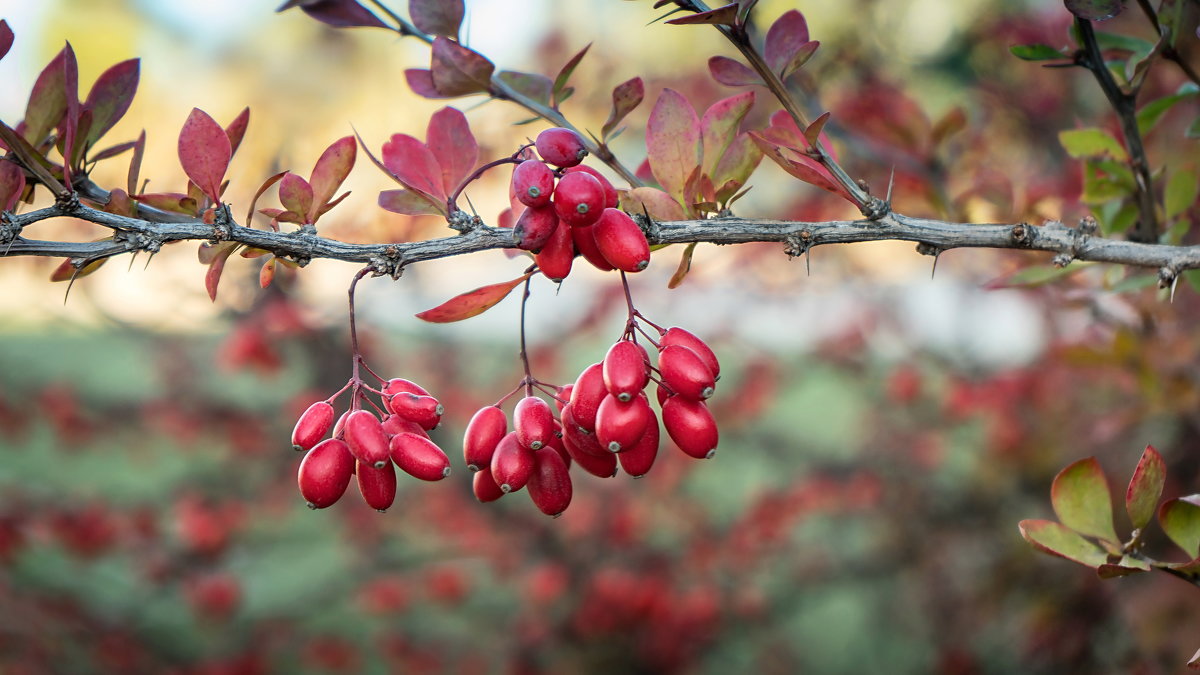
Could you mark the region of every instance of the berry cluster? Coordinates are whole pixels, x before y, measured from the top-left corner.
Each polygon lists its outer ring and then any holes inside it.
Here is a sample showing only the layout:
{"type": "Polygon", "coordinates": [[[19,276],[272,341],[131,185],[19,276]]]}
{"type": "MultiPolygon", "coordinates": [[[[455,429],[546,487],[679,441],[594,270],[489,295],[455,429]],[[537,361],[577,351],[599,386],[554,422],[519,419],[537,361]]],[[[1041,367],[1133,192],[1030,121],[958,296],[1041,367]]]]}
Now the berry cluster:
{"type": "Polygon", "coordinates": [[[581,138],[574,131],[563,128],[551,128],[539,133],[533,145],[542,159],[527,159],[517,164],[513,172],[511,187],[513,195],[525,207],[514,224],[514,238],[518,247],[535,253],[535,260],[544,275],[555,282],[568,276],[577,253],[603,272],[616,269],[631,273],[641,271],[649,264],[650,250],[645,234],[631,217],[618,209],[618,193],[611,183],[597,171],[580,163],[587,153],[581,138]]]}
{"type": "Polygon", "coordinates": [[[528,486],[531,499],[541,511],[557,517],[569,505],[573,491],[568,469],[575,463],[589,473],[605,479],[616,475],[618,465],[635,479],[648,473],[657,457],[660,440],[659,421],[644,391],[651,381],[657,381],[657,399],[662,411],[662,422],[674,443],[689,456],[708,459],[714,455],[719,438],[716,424],[704,401],[714,393],[720,365],[714,353],[700,338],[681,328],[659,329],[659,341],[650,340],[659,351],[657,368],[652,365],[647,350],[635,340],[633,321],[630,330],[609,349],[603,361],[586,367],[574,383],[558,387],[554,395],[559,414],[557,419],[546,401],[532,394],[532,384],[527,385],[526,394],[514,407],[511,432],[500,404],[480,409],[471,419],[464,436],[464,458],[469,470],[475,471],[473,488],[478,501],[489,502],[528,486]]]}
{"type": "Polygon", "coordinates": [[[430,439],[428,433],[440,423],[443,406],[423,388],[409,380],[395,378],[381,382],[380,389],[373,389],[353,379],[340,391],[329,399],[313,403],[298,419],[292,435],[293,448],[308,451],[299,467],[298,483],[301,494],[310,508],[325,508],[337,502],[347,489],[351,476],[356,474],[361,494],[368,505],[382,512],[393,504],[396,492],[396,476],[394,465],[415,478],[428,481],[438,481],[450,475],[450,463],[444,451],[430,439]],[[347,389],[351,389],[354,403],[334,424],[334,409],[331,402],[347,389]],[[383,405],[379,406],[364,397],[363,389],[379,395],[383,405]],[[378,410],[383,419],[360,405],[365,401],[378,410]],[[324,438],[332,430],[332,437],[324,438]]]}

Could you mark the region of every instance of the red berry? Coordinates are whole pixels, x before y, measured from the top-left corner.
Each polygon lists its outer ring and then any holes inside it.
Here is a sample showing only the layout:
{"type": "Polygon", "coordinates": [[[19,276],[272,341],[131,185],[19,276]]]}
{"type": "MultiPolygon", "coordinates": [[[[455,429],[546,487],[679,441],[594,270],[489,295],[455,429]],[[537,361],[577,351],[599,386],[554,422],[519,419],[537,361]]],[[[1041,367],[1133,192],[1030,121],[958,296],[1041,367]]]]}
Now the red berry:
{"type": "Polygon", "coordinates": [[[657,418],[651,408],[649,418],[645,432],[633,447],[624,450],[616,456],[622,469],[634,478],[639,478],[645,475],[651,468],[656,458],[660,442],[660,430],[657,418]]]}
{"type": "Polygon", "coordinates": [[[405,392],[411,393],[419,395],[428,396],[429,392],[415,383],[409,380],[401,378],[394,378],[387,381],[382,388],[385,400],[393,396],[398,393],[405,392]]]}
{"type": "Polygon", "coordinates": [[[671,396],[662,407],[662,421],[668,433],[677,446],[690,456],[703,459],[711,458],[715,454],[719,436],[716,423],[706,405],[701,401],[692,400],[679,396],[671,396]]]}
{"type": "Polygon", "coordinates": [[[554,172],[544,162],[534,159],[529,159],[517,165],[514,169],[512,176],[512,192],[521,203],[529,207],[543,207],[549,204],[554,188],[554,172]]]}
{"type": "MultiPolygon", "coordinates": [[[[592,475],[603,478],[608,478],[616,475],[617,456],[612,453],[595,454],[581,449],[576,445],[573,439],[580,436],[568,433],[564,430],[564,446],[576,464],[592,475]]],[[[595,443],[594,437],[582,432],[587,437],[592,437],[591,443],[595,443]]]]}
{"type": "Polygon", "coordinates": [[[574,227],[580,227],[593,224],[599,219],[604,210],[605,198],[603,187],[594,177],[586,173],[578,172],[562,176],[554,192],[554,203],[556,212],[562,221],[574,227]]]}
{"type": "Polygon", "coordinates": [[[619,201],[619,196],[617,191],[610,181],[606,178],[598,171],[591,167],[583,164],[566,169],[564,173],[568,174],[576,172],[585,172],[597,179],[605,190],[605,207],[612,208],[617,208],[619,201]]]}
{"type": "Polygon", "coordinates": [[[360,461],[377,468],[381,467],[389,461],[388,438],[379,421],[374,414],[366,410],[355,410],[346,419],[344,431],[345,441],[354,457],[360,461]]]}
{"type": "Polygon", "coordinates": [[[513,413],[513,426],[520,444],[532,450],[539,450],[545,445],[556,430],[552,411],[547,403],[538,396],[526,396],[516,403],[513,413]]]}
{"type": "Polygon", "coordinates": [[[567,465],[553,448],[548,447],[534,452],[535,467],[528,483],[528,489],[531,499],[540,511],[556,518],[567,508],[571,501],[573,489],[567,465]]]}
{"type": "Polygon", "coordinates": [[[602,363],[602,376],[607,391],[622,402],[629,402],[646,387],[649,381],[649,371],[648,358],[644,348],[630,340],[619,340],[610,347],[602,363]]]}
{"type": "Polygon", "coordinates": [[[415,478],[427,481],[438,481],[450,475],[451,469],[449,459],[441,448],[425,437],[410,433],[402,433],[392,437],[389,446],[392,459],[398,467],[415,478]]]}
{"type": "Polygon", "coordinates": [[[332,433],[332,438],[342,439],[344,436],[344,426],[347,418],[353,410],[346,410],[339,417],[333,428],[332,433]]]}
{"type": "Polygon", "coordinates": [[[573,404],[567,404],[562,413],[562,428],[564,444],[568,441],[579,451],[598,456],[609,454],[607,450],[603,449],[596,438],[594,431],[589,431],[578,423],[573,410],[573,404]]]}
{"type": "Polygon", "coordinates": [[[468,469],[472,471],[486,470],[490,468],[492,456],[497,446],[507,433],[507,419],[504,411],[495,406],[487,406],[477,411],[468,423],[464,436],[464,459],[468,469]]]}
{"type": "Polygon", "coordinates": [[[574,386],[573,382],[558,387],[556,393],[554,401],[555,406],[559,411],[561,413],[565,405],[570,399],[574,386]]]}
{"type": "Polygon", "coordinates": [[[614,208],[606,208],[593,227],[593,234],[597,247],[607,262],[617,269],[630,273],[640,272],[648,266],[650,259],[650,247],[645,235],[635,221],[624,212],[614,208]]]}
{"type": "Polygon", "coordinates": [[[530,207],[523,212],[516,222],[513,235],[518,248],[529,251],[540,251],[550,240],[559,226],[559,219],[553,206],[548,205],[540,207],[530,207]]]}
{"type": "Polygon", "coordinates": [[[711,372],[699,355],[691,349],[678,345],[667,345],[660,353],[658,366],[665,384],[676,394],[694,400],[703,400],[708,398],[714,393],[715,381],[711,372]]]}
{"type": "Polygon", "coordinates": [[[558,127],[543,130],[535,140],[535,147],[539,155],[546,161],[559,167],[569,167],[577,165],[587,156],[588,152],[580,135],[569,129],[558,127]]]}
{"type": "Polygon", "coordinates": [[[554,424],[554,432],[551,436],[545,447],[554,449],[560,456],[569,468],[571,464],[571,458],[565,447],[563,440],[563,433],[562,428],[559,422],[555,419],[554,424]]]}
{"type": "Polygon", "coordinates": [[[346,444],[342,440],[328,439],[310,449],[301,462],[298,473],[298,484],[301,495],[311,508],[325,508],[333,504],[344,494],[355,468],[355,461],[346,444]]]}
{"type": "Polygon", "coordinates": [[[359,488],[364,500],[370,507],[382,512],[391,506],[396,494],[396,476],[394,467],[390,461],[379,468],[360,462],[357,467],[357,475],[359,488]]]}
{"type": "Polygon", "coordinates": [[[679,345],[689,348],[697,354],[709,369],[715,379],[719,379],[720,367],[717,357],[710,347],[702,340],[687,330],[677,327],[670,327],[662,336],[659,343],[661,350],[669,345],[679,345]]]}
{"type": "Polygon", "coordinates": [[[295,450],[308,450],[315,446],[325,435],[330,429],[334,421],[335,410],[327,401],[319,401],[311,405],[299,418],[294,428],[291,440],[295,450]]]}
{"type": "Polygon", "coordinates": [[[388,416],[382,423],[382,427],[384,431],[389,437],[402,433],[411,433],[428,438],[428,433],[419,425],[401,416],[393,414],[388,416]]]}
{"type": "Polygon", "coordinates": [[[478,501],[485,503],[495,501],[505,494],[496,483],[492,476],[490,468],[483,468],[475,473],[473,477],[473,491],[478,501]]]}
{"type": "Polygon", "coordinates": [[[647,400],[643,395],[625,403],[614,396],[610,395],[602,402],[597,414],[596,437],[601,447],[613,452],[620,452],[631,448],[641,439],[653,415],[647,400]]]}
{"type": "Polygon", "coordinates": [[[594,233],[594,227],[589,226],[585,227],[570,227],[574,248],[579,254],[594,267],[602,271],[610,271],[615,268],[605,259],[597,245],[594,233]]]}
{"type": "Polygon", "coordinates": [[[569,399],[577,424],[586,430],[591,431],[595,430],[595,416],[601,402],[608,393],[603,376],[603,366],[600,362],[590,366],[583,370],[574,384],[570,399],[569,399]]]}
{"type": "Polygon", "coordinates": [[[429,430],[436,428],[445,409],[433,396],[415,394],[408,392],[401,392],[392,397],[390,406],[394,413],[419,425],[424,429],[429,430]]]}
{"type": "Polygon", "coordinates": [[[493,478],[505,493],[518,491],[526,485],[534,469],[533,450],[521,445],[517,440],[516,431],[508,433],[499,443],[492,457],[491,468],[493,478]]]}
{"type": "Polygon", "coordinates": [[[535,254],[534,259],[544,276],[555,282],[560,282],[568,276],[572,268],[575,251],[572,233],[575,228],[559,223],[554,229],[549,238],[542,246],[539,252],[535,254]]]}

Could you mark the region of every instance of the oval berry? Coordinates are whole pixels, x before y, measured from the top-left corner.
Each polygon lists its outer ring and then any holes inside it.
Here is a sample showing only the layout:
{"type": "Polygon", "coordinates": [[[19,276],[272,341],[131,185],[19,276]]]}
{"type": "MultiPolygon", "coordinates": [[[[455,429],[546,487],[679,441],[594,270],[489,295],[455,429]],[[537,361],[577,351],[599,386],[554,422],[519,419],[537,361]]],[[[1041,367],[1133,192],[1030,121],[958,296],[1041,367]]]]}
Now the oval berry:
{"type": "Polygon", "coordinates": [[[625,402],[610,394],[602,403],[598,411],[595,436],[601,447],[615,453],[632,448],[643,436],[653,414],[644,396],[637,396],[632,401],[625,402]]]}
{"type": "Polygon", "coordinates": [[[588,431],[595,431],[595,416],[601,402],[608,393],[603,376],[603,363],[596,363],[584,369],[578,377],[573,387],[569,401],[577,424],[588,431]]]}
{"type": "Polygon", "coordinates": [[[548,205],[540,207],[531,207],[526,209],[516,221],[513,236],[518,248],[529,251],[540,251],[551,239],[559,225],[559,219],[553,206],[548,205]]]}
{"type": "Polygon", "coordinates": [[[344,431],[345,421],[353,410],[346,410],[339,417],[333,428],[332,433],[332,438],[343,439],[344,437],[344,431]]]}
{"type": "Polygon", "coordinates": [[[715,392],[715,381],[710,370],[698,354],[689,348],[679,345],[667,345],[660,353],[658,365],[664,383],[676,394],[694,400],[703,400],[708,398],[715,392]]]}
{"type": "Polygon", "coordinates": [[[592,475],[603,478],[609,478],[615,475],[617,470],[617,456],[612,453],[595,454],[582,450],[574,443],[572,434],[564,433],[564,446],[576,464],[592,475]]]}
{"type": "Polygon", "coordinates": [[[553,200],[556,212],[562,221],[574,227],[582,227],[595,223],[603,213],[605,201],[604,189],[597,180],[588,173],[577,172],[563,176],[555,189],[553,200]]]}
{"type": "Polygon", "coordinates": [[[635,479],[643,476],[651,469],[657,456],[660,443],[660,430],[657,418],[651,409],[649,418],[645,432],[633,447],[624,450],[617,455],[621,468],[635,479]]]}
{"type": "Polygon", "coordinates": [[[562,413],[562,429],[564,442],[569,441],[574,445],[576,449],[585,453],[600,456],[609,454],[607,450],[603,449],[596,438],[594,431],[589,431],[577,422],[572,404],[567,404],[562,413]]]}
{"type": "Polygon", "coordinates": [[[549,238],[534,256],[535,261],[544,276],[555,282],[560,282],[568,276],[572,268],[575,251],[572,232],[575,228],[559,223],[554,229],[549,238]]]}
{"type": "Polygon", "coordinates": [[[538,396],[526,396],[516,403],[513,413],[513,425],[519,443],[532,450],[539,450],[544,446],[555,431],[553,414],[548,404],[538,396]]]}
{"type": "Polygon", "coordinates": [[[401,416],[393,414],[388,416],[382,423],[382,427],[385,433],[390,437],[394,436],[401,433],[411,433],[428,438],[428,433],[419,425],[401,416]]]}
{"type": "Polygon", "coordinates": [[[715,454],[719,436],[716,423],[706,405],[701,401],[692,400],[679,396],[671,396],[662,407],[662,421],[670,437],[680,449],[690,456],[703,459],[711,458],[715,454]]]}
{"type": "Polygon", "coordinates": [[[534,159],[529,159],[517,165],[514,169],[512,176],[512,192],[521,203],[529,207],[543,207],[548,205],[554,190],[554,171],[542,161],[534,159]]]}
{"type": "Polygon", "coordinates": [[[622,402],[632,401],[649,383],[649,373],[648,358],[644,348],[630,340],[619,340],[610,347],[602,363],[602,377],[607,391],[622,402]]]}
{"type": "Polygon", "coordinates": [[[351,412],[346,418],[344,429],[344,439],[354,457],[359,461],[378,468],[389,462],[388,438],[381,425],[380,421],[369,411],[360,409],[351,412]]]}
{"type": "Polygon", "coordinates": [[[472,471],[480,471],[490,468],[492,456],[501,440],[507,434],[507,418],[503,410],[495,406],[487,406],[477,411],[468,423],[464,436],[464,459],[468,469],[472,471]]]}
{"type": "Polygon", "coordinates": [[[558,410],[561,413],[566,403],[570,400],[574,386],[573,382],[557,387],[556,393],[554,401],[555,406],[558,410]]]}
{"type": "Polygon", "coordinates": [[[428,396],[429,392],[419,385],[409,380],[401,378],[392,378],[386,382],[382,388],[385,400],[399,393],[404,392],[412,393],[417,395],[428,396]]]}
{"type": "Polygon", "coordinates": [[[300,465],[297,478],[300,493],[310,508],[325,508],[337,502],[346,490],[355,468],[355,460],[344,442],[336,439],[328,439],[319,443],[307,452],[300,465]]]}
{"type": "Polygon", "coordinates": [[[559,127],[555,127],[541,131],[535,140],[535,147],[538,153],[544,160],[561,168],[576,166],[587,156],[588,152],[582,138],[575,131],[559,127]]]}
{"type": "Polygon", "coordinates": [[[648,266],[650,259],[650,247],[645,235],[635,221],[627,214],[615,208],[606,208],[599,219],[593,226],[593,235],[598,249],[606,261],[617,269],[630,273],[640,272],[648,266]]]}
{"type": "Polygon", "coordinates": [[[390,454],[394,463],[401,469],[413,477],[427,481],[438,481],[450,475],[451,471],[449,459],[441,448],[426,437],[410,433],[403,433],[393,436],[389,444],[390,454]]]}
{"type": "Polygon", "coordinates": [[[615,268],[604,258],[597,245],[594,234],[594,229],[591,225],[586,227],[570,227],[574,249],[581,256],[594,267],[602,271],[610,271],[615,268]]]}
{"type": "Polygon", "coordinates": [[[491,466],[492,476],[495,481],[505,493],[519,491],[526,485],[533,472],[534,466],[533,455],[534,451],[522,445],[517,441],[516,431],[508,433],[499,443],[492,457],[491,466]]]}
{"type": "Polygon", "coordinates": [[[603,176],[600,172],[589,166],[581,165],[571,167],[565,170],[565,174],[576,172],[585,172],[597,179],[603,188],[605,193],[605,207],[617,208],[619,201],[619,195],[616,189],[608,179],[603,176]]]}
{"type": "Polygon", "coordinates": [[[382,512],[391,506],[394,501],[396,493],[396,478],[395,469],[390,461],[379,468],[360,462],[356,468],[359,488],[364,500],[370,507],[382,512]]]}
{"type": "Polygon", "coordinates": [[[563,440],[564,433],[559,422],[555,419],[554,426],[554,432],[551,436],[545,447],[554,449],[560,456],[569,469],[572,461],[570,456],[565,447],[563,440]]]}
{"type": "Polygon", "coordinates": [[[528,491],[532,501],[539,510],[548,515],[556,517],[562,514],[572,501],[573,488],[567,465],[553,448],[546,447],[534,453],[535,467],[528,483],[528,491]]]}
{"type": "Polygon", "coordinates": [[[415,423],[427,430],[431,430],[437,427],[445,408],[432,396],[415,394],[408,392],[401,392],[392,397],[390,406],[395,414],[415,423]]]}
{"type": "Polygon", "coordinates": [[[702,340],[687,330],[677,327],[672,327],[663,333],[659,343],[661,350],[669,345],[680,345],[690,349],[696,353],[710,370],[715,380],[719,379],[720,371],[719,361],[710,347],[702,340]]]}
{"type": "Polygon", "coordinates": [[[475,473],[473,477],[473,492],[477,500],[482,503],[486,503],[494,501],[504,496],[504,493],[496,483],[491,474],[490,468],[483,468],[475,473]]]}
{"type": "Polygon", "coordinates": [[[291,439],[294,449],[299,450],[308,450],[315,446],[326,434],[333,425],[335,412],[331,404],[325,401],[319,401],[309,406],[299,418],[294,428],[291,439]]]}

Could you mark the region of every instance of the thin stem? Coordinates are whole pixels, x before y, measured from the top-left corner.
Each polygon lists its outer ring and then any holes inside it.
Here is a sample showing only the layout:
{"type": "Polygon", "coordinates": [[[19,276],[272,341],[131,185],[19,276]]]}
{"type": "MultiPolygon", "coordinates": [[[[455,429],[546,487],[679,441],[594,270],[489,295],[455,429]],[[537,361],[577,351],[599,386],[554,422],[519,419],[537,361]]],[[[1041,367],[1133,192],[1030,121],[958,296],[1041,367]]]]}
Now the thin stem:
{"type": "Polygon", "coordinates": [[[524,144],[511,156],[495,160],[487,163],[481,166],[464,179],[450,196],[447,201],[448,211],[451,214],[459,210],[456,203],[458,198],[469,184],[479,178],[487,171],[493,168],[507,164],[518,164],[523,161],[520,156],[531,144],[524,144]]]}
{"type": "Polygon", "coordinates": [[[624,332],[626,336],[630,336],[637,325],[637,319],[638,313],[633,304],[629,285],[626,274],[622,269],[620,275],[625,298],[627,307],[627,318],[626,327],[624,332]]]}
{"type": "Polygon", "coordinates": [[[371,2],[398,24],[398,28],[394,29],[402,36],[407,35],[415,37],[431,45],[434,37],[419,30],[410,22],[398,15],[385,5],[378,0],[371,0],[371,2]]]}
{"type": "Polygon", "coordinates": [[[360,389],[363,383],[360,377],[360,365],[364,361],[359,349],[356,325],[355,294],[357,283],[366,275],[371,272],[372,268],[368,266],[363,268],[356,273],[351,282],[348,291],[349,313],[349,323],[351,340],[352,364],[351,389],[352,387],[351,409],[356,410],[360,407],[361,394],[360,389]]]}
{"type": "Polygon", "coordinates": [[[526,312],[528,300],[531,294],[530,288],[532,276],[527,276],[524,282],[520,313],[520,358],[523,364],[524,371],[525,375],[522,381],[526,390],[526,396],[533,396],[532,385],[534,379],[532,376],[527,352],[526,333],[526,312]]]}
{"type": "Polygon", "coordinates": [[[499,408],[509,399],[523,389],[525,385],[525,381],[522,381],[512,390],[499,399],[493,406],[499,408]]]}

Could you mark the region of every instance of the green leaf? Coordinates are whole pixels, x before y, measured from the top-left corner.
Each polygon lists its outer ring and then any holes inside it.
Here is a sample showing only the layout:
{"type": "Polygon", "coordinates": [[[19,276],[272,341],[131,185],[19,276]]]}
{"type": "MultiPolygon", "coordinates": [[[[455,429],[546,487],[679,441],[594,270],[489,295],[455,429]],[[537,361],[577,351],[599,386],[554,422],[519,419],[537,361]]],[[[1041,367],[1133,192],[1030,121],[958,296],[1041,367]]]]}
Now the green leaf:
{"type": "Polygon", "coordinates": [[[1090,263],[1075,263],[1065,267],[1045,266],[1030,267],[1022,269],[1013,274],[1003,276],[988,282],[983,286],[987,290],[994,290],[1019,287],[1027,287],[1038,286],[1058,280],[1074,274],[1088,267],[1090,263]]]}
{"type": "Polygon", "coordinates": [[[1059,139],[1064,148],[1071,157],[1078,159],[1083,158],[1107,156],[1120,160],[1125,160],[1128,156],[1125,150],[1118,140],[1106,131],[1098,128],[1087,128],[1083,129],[1067,130],[1059,132],[1059,139]]]}
{"type": "Polygon", "coordinates": [[[1061,60],[1071,58],[1069,54],[1065,54],[1062,50],[1055,48],[1045,44],[1029,44],[1027,45],[1014,45],[1009,48],[1011,53],[1018,58],[1028,61],[1061,60]]]}
{"type": "Polygon", "coordinates": [[[1185,137],[1190,138],[1200,138],[1200,117],[1197,117],[1188,128],[1185,132],[1185,137]]]}
{"type": "Polygon", "coordinates": [[[1182,100],[1197,96],[1200,92],[1200,88],[1195,83],[1187,82],[1174,94],[1167,95],[1146,103],[1136,114],[1139,132],[1143,135],[1147,134],[1158,122],[1165,113],[1182,100]]]}
{"type": "Polygon", "coordinates": [[[1102,469],[1094,456],[1074,462],[1063,469],[1054,479],[1051,490],[1051,501],[1055,512],[1062,524],[1084,535],[1115,543],[1119,541],[1114,530],[1111,497],[1108,485],[1102,469]]]}
{"type": "Polygon", "coordinates": [[[1090,567],[1097,568],[1107,563],[1107,554],[1082,536],[1058,523],[1051,521],[1038,519],[1022,520],[1019,525],[1021,536],[1036,549],[1044,553],[1061,557],[1090,567]]]}
{"type": "Polygon", "coordinates": [[[1131,479],[1126,494],[1126,508],[1134,528],[1141,529],[1147,525],[1153,516],[1165,482],[1166,470],[1162,457],[1152,445],[1147,445],[1131,479]]]}
{"type": "Polygon", "coordinates": [[[1164,211],[1166,219],[1170,220],[1188,210],[1196,201],[1200,190],[1196,172],[1192,170],[1182,170],[1176,172],[1169,178],[1164,191],[1164,211]]]}
{"type": "Polygon", "coordinates": [[[1159,521],[1164,531],[1174,543],[1182,549],[1192,558],[1200,557],[1200,495],[1192,495],[1185,497],[1171,500],[1164,503],[1160,508],[1158,514],[1159,521]]]}
{"type": "Polygon", "coordinates": [[[1124,555],[1118,563],[1108,563],[1101,565],[1097,568],[1097,573],[1100,578],[1105,579],[1128,576],[1143,572],[1150,571],[1151,567],[1148,563],[1124,555]]]}

